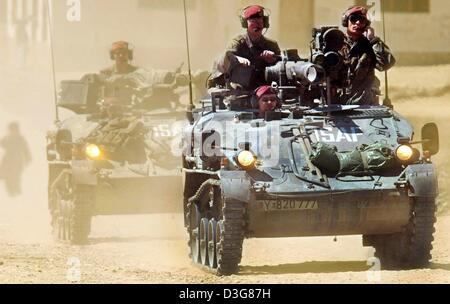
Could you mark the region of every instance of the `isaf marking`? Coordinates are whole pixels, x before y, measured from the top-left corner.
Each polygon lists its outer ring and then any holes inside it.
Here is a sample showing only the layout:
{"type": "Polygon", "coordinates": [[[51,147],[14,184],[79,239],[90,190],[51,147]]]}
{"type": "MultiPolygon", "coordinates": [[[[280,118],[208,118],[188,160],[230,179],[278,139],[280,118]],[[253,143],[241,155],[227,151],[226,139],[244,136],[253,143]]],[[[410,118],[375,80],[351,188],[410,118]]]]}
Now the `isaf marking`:
{"type": "Polygon", "coordinates": [[[341,129],[337,129],[337,133],[332,127],[328,127],[321,130],[316,130],[314,131],[316,139],[320,142],[329,143],[338,143],[344,141],[352,143],[358,142],[358,137],[363,135],[359,129],[354,127],[346,128],[341,129]]]}

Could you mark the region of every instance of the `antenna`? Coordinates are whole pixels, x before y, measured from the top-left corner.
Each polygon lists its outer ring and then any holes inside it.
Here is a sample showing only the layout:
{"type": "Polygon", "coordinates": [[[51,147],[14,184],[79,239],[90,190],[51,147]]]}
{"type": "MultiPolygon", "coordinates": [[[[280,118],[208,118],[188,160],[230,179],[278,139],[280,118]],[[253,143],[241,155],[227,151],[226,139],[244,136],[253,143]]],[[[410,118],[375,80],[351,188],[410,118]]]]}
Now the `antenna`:
{"type": "Polygon", "coordinates": [[[183,0],[184,13],[185,21],[185,32],[187,51],[188,66],[189,84],[189,92],[190,110],[194,109],[193,98],[192,77],[191,68],[190,52],[189,41],[189,35],[187,17],[186,0],[183,0]]]}
{"type": "MultiPolygon", "coordinates": [[[[386,69],[385,74],[385,97],[383,101],[383,105],[392,109],[393,109],[393,105],[389,97],[389,87],[388,76],[388,72],[386,69]]],[[[385,14],[385,0],[381,0],[382,19],[383,27],[383,40],[385,44],[386,42],[386,33],[385,14]]]]}
{"type": "Polygon", "coordinates": [[[53,30],[52,17],[51,10],[50,6],[51,0],[47,0],[46,5],[47,3],[47,18],[49,30],[48,29],[50,42],[51,58],[52,63],[53,83],[54,98],[55,108],[56,122],[59,122],[59,112],[57,102],[57,86],[56,82],[55,65],[54,51],[53,38],[53,30]]]}

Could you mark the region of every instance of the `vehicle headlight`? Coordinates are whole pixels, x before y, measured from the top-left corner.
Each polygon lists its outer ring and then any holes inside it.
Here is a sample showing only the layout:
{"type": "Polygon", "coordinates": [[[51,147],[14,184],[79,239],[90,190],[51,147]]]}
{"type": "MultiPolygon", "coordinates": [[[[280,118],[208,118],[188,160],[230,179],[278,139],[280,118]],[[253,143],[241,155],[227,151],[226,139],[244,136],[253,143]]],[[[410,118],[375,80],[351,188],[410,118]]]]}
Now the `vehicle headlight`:
{"type": "Polygon", "coordinates": [[[395,154],[399,161],[406,162],[411,161],[414,155],[414,151],[413,148],[407,145],[401,145],[396,149],[395,154]]]}
{"type": "Polygon", "coordinates": [[[251,170],[255,168],[257,159],[255,155],[252,152],[248,151],[242,151],[238,154],[237,158],[237,162],[240,167],[245,170],[251,170]]]}
{"type": "Polygon", "coordinates": [[[93,144],[88,144],[85,148],[85,152],[88,158],[96,160],[96,159],[100,159],[102,155],[102,151],[101,150],[97,145],[93,144]]]}

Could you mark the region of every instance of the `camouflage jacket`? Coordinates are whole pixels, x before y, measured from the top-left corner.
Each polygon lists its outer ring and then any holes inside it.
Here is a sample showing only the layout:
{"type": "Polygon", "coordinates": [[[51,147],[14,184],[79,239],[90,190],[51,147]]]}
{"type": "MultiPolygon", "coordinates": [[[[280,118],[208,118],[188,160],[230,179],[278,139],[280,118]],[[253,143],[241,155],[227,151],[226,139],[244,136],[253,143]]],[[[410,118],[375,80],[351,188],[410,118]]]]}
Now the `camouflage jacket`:
{"type": "Polygon", "coordinates": [[[254,71],[253,76],[250,82],[248,89],[254,89],[266,83],[265,78],[265,68],[272,65],[263,60],[260,56],[263,51],[268,50],[273,52],[279,56],[281,53],[278,43],[263,36],[258,42],[252,42],[246,33],[245,35],[240,35],[234,39],[228,47],[225,54],[218,59],[213,68],[212,78],[217,80],[215,84],[224,85],[224,76],[233,72],[233,71],[239,64],[234,60],[229,58],[229,54],[231,54],[248,59],[253,67],[254,71]]]}
{"type": "Polygon", "coordinates": [[[358,104],[363,105],[374,104],[378,104],[378,96],[381,94],[380,89],[380,83],[375,74],[375,69],[381,71],[385,71],[394,66],[396,61],[389,48],[380,38],[376,37],[369,41],[366,37],[362,36],[358,41],[354,41],[347,37],[343,48],[341,52],[345,59],[344,59],[349,72],[349,82],[344,94],[343,93],[339,101],[344,104],[358,104]]]}

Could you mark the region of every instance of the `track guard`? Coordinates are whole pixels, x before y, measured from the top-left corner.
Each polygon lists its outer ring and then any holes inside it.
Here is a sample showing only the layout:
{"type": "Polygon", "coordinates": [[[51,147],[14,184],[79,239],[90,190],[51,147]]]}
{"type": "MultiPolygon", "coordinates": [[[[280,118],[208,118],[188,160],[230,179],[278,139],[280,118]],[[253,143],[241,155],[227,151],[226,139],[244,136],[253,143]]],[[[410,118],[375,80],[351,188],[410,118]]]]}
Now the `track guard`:
{"type": "Polygon", "coordinates": [[[415,164],[409,166],[406,170],[406,178],[409,185],[409,189],[408,194],[411,197],[429,197],[434,198],[438,196],[438,187],[437,170],[433,164],[415,164]]]}
{"type": "Polygon", "coordinates": [[[96,186],[98,183],[97,175],[96,174],[93,167],[89,162],[83,161],[73,161],[71,162],[72,168],[71,167],[74,184],[93,186],[96,186]]]}
{"type": "Polygon", "coordinates": [[[250,193],[251,186],[251,182],[246,172],[242,171],[220,171],[220,177],[222,188],[222,194],[226,197],[230,199],[237,200],[243,202],[249,202],[251,199],[251,191],[250,193]]]}

